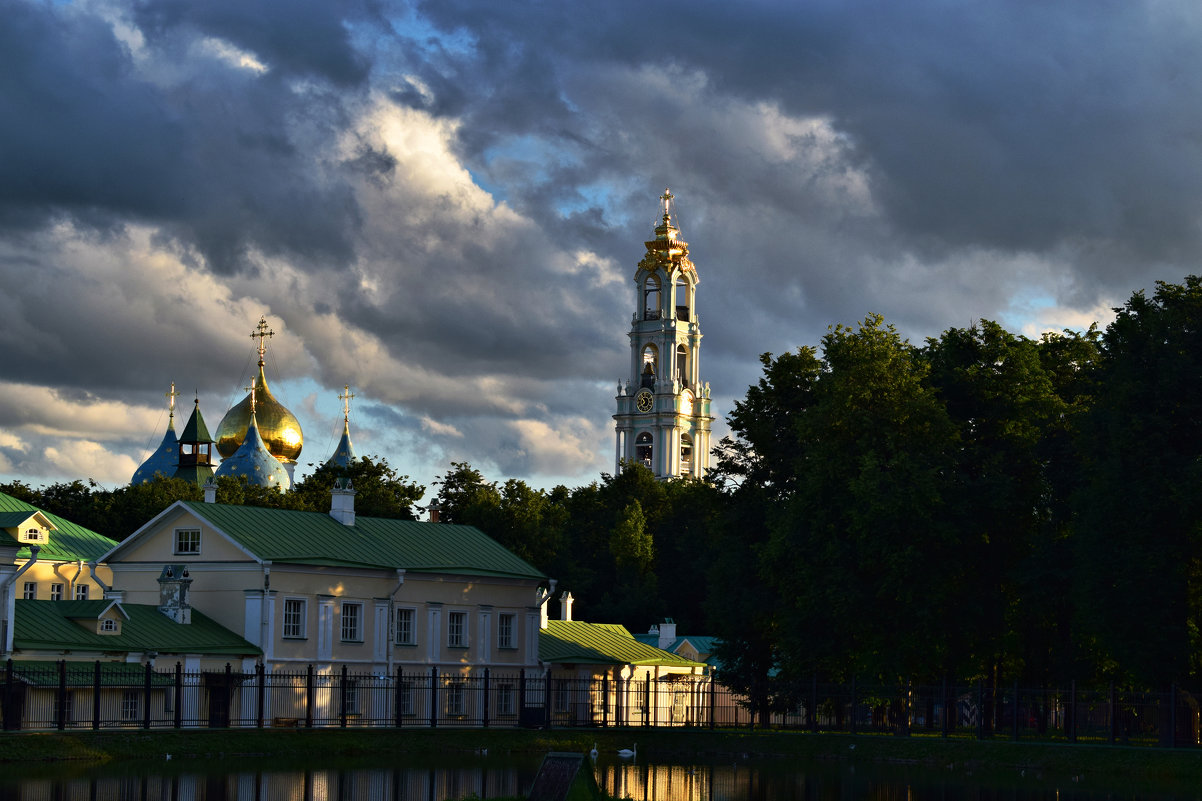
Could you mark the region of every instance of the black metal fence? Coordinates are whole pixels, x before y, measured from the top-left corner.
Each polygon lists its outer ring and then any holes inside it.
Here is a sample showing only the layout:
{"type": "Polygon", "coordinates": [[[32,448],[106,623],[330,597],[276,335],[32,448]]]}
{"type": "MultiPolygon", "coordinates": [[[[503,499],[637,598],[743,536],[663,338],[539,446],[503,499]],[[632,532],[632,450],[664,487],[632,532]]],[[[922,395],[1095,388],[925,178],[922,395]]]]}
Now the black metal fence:
{"type": "Polygon", "coordinates": [[[148,665],[99,662],[32,662],[7,661],[0,686],[0,722],[7,731],[33,731],[124,728],[329,727],[592,727],[631,726],[757,727],[855,733],[923,733],[942,736],[1173,745],[1199,745],[1199,705],[1192,695],[1175,687],[1160,693],[1116,688],[1006,688],[977,684],[890,687],[878,685],[812,683],[789,708],[753,713],[744,699],[699,675],[671,675],[643,679],[577,678],[540,670],[496,671],[486,668],[475,671],[399,668],[392,674],[352,672],[347,666],[326,673],[309,666],[302,672],[267,672],[261,664],[249,673],[232,669],[186,673],[180,664],[165,670],[148,665]]]}

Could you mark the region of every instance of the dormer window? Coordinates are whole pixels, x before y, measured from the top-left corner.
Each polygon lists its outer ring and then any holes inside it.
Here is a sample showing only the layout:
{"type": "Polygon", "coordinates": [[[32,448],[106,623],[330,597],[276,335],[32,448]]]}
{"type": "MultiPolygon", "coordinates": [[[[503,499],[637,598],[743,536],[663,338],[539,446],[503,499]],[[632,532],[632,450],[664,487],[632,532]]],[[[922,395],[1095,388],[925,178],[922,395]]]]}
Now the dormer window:
{"type": "Polygon", "coordinates": [[[104,619],[100,622],[99,633],[105,633],[114,634],[118,632],[118,624],[116,620],[110,618],[108,619],[104,619]]]}
{"type": "Polygon", "coordinates": [[[43,532],[37,528],[31,528],[26,531],[23,539],[27,542],[39,542],[43,541],[43,532]]]}

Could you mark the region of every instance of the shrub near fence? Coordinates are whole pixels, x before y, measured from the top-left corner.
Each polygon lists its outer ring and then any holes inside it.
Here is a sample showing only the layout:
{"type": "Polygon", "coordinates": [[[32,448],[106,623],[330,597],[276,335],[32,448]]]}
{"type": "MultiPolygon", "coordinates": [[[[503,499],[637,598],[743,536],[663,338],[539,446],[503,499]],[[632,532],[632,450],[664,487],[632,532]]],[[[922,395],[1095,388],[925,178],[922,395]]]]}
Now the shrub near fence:
{"type": "Polygon", "coordinates": [[[849,733],[922,733],[946,736],[1173,745],[1199,745],[1199,707],[1193,696],[1176,688],[1161,693],[1105,688],[992,688],[983,684],[894,687],[876,685],[812,683],[795,707],[763,717],[751,713],[744,699],[704,677],[680,676],[625,681],[561,676],[541,670],[471,672],[400,668],[393,674],[352,672],[346,665],[332,673],[320,673],[310,666],[303,672],[234,671],[229,664],[219,671],[185,672],[180,664],[165,670],[142,664],[7,661],[0,690],[0,721],[6,731],[130,728],[265,727],[586,727],[633,726],[766,727],[849,733]]]}

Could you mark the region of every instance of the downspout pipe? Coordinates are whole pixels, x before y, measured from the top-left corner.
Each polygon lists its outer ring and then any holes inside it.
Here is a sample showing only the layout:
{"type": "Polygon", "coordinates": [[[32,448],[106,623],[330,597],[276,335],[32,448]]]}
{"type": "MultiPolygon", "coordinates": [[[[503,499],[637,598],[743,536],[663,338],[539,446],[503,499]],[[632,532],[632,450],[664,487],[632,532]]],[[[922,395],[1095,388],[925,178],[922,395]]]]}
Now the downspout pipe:
{"type": "Polygon", "coordinates": [[[106,598],[111,593],[112,587],[105,584],[98,576],[96,571],[97,567],[97,561],[89,561],[87,564],[91,579],[101,588],[103,594],[106,598]]]}
{"type": "Polygon", "coordinates": [[[2,654],[6,657],[11,654],[13,646],[15,619],[15,586],[17,579],[25,573],[37,562],[40,551],[40,545],[30,544],[30,558],[17,570],[0,584],[0,595],[4,600],[5,609],[4,622],[4,640],[2,644],[2,654]]]}
{"type": "Polygon", "coordinates": [[[404,583],[406,571],[403,567],[396,570],[398,582],[390,594],[390,607],[388,611],[388,617],[392,624],[388,628],[386,650],[387,656],[386,660],[388,679],[392,678],[395,657],[396,637],[396,597],[404,583]]]}
{"type": "Polygon", "coordinates": [[[81,558],[77,562],[77,570],[70,582],[70,593],[68,598],[74,601],[77,597],[77,586],[79,579],[83,572],[84,562],[81,558]]]}
{"type": "Polygon", "coordinates": [[[260,608],[260,646],[262,650],[264,662],[273,654],[273,644],[269,640],[271,633],[269,623],[268,607],[270,596],[270,570],[272,562],[265,559],[262,563],[263,579],[263,593],[260,608]]]}

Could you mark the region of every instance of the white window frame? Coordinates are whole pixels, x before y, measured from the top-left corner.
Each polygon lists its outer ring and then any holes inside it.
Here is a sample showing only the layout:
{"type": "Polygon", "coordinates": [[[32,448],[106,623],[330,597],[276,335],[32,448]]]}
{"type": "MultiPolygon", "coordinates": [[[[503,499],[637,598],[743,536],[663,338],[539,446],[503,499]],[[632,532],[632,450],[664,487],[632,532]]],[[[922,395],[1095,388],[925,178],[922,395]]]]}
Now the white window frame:
{"type": "Polygon", "coordinates": [[[74,600],[81,601],[85,601],[89,599],[89,586],[86,584],[76,584],[74,591],[74,600]]]}
{"type": "Polygon", "coordinates": [[[468,613],[464,611],[449,611],[447,619],[447,648],[467,648],[469,643],[468,620],[468,613]]]}
{"type": "Polygon", "coordinates": [[[417,646],[416,627],[417,620],[416,609],[412,607],[395,607],[394,612],[394,644],[401,646],[417,646]],[[401,627],[402,616],[407,617],[407,626],[401,627]],[[408,636],[403,636],[405,628],[408,636]]]}
{"type": "Polygon", "coordinates": [[[308,599],[302,598],[284,598],[281,633],[282,639],[307,639],[307,611],[308,599]],[[294,608],[299,605],[299,619],[295,621],[289,621],[290,606],[294,608]],[[290,632],[290,625],[296,627],[290,632]]]}
{"type": "Polygon", "coordinates": [[[55,601],[62,601],[65,587],[64,583],[52,583],[50,586],[50,600],[55,601]]]}
{"type": "Polygon", "coordinates": [[[512,716],[516,714],[516,694],[514,686],[512,683],[505,682],[498,684],[496,694],[496,714],[499,716],[512,716]]]}
{"type": "Polygon", "coordinates": [[[134,690],[125,690],[122,695],[121,706],[121,718],[123,722],[135,722],[141,719],[140,713],[141,699],[142,691],[134,690]]]}
{"type": "Polygon", "coordinates": [[[414,685],[412,681],[404,680],[398,686],[398,691],[400,694],[400,704],[402,716],[412,716],[415,714],[414,703],[414,685]]]}
{"type": "Polygon", "coordinates": [[[37,582],[30,582],[24,582],[23,593],[23,600],[35,600],[37,597],[37,582]]]}
{"type": "Polygon", "coordinates": [[[348,715],[359,715],[361,698],[360,695],[360,685],[358,680],[347,678],[345,686],[345,713],[348,715]]]}
{"type": "Polygon", "coordinates": [[[359,602],[343,601],[340,607],[339,619],[340,641],[346,643],[362,643],[364,626],[363,603],[359,602]],[[348,610],[353,608],[354,612],[349,619],[354,622],[353,629],[348,632],[348,610]]]}
{"type": "Polygon", "coordinates": [[[466,714],[466,683],[461,680],[452,680],[447,685],[445,689],[446,701],[446,714],[449,716],[462,716],[466,714]]]}
{"type": "Polygon", "coordinates": [[[198,528],[174,529],[174,555],[201,555],[201,530],[198,528]]]}
{"type": "Polygon", "coordinates": [[[497,636],[497,647],[500,649],[516,649],[516,635],[517,631],[516,614],[508,613],[502,613],[498,615],[497,636]]]}
{"type": "Polygon", "coordinates": [[[117,632],[117,620],[110,618],[106,618],[101,621],[100,628],[101,632],[117,632]]]}

